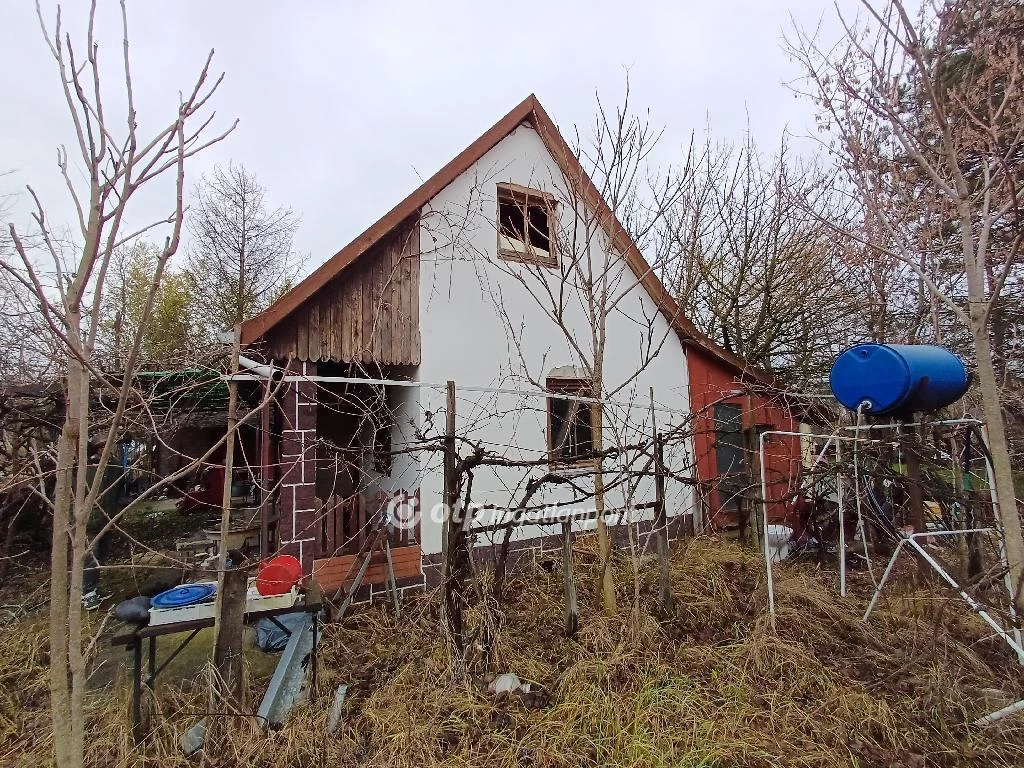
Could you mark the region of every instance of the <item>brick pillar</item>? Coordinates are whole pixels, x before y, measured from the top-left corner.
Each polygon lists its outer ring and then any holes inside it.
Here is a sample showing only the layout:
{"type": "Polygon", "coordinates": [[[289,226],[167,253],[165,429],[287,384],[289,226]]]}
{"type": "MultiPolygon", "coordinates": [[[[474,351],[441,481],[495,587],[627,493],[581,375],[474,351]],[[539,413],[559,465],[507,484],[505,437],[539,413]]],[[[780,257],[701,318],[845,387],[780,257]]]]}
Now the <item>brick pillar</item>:
{"type": "MultiPolygon", "coordinates": [[[[282,415],[281,424],[281,476],[278,538],[280,551],[297,557],[302,563],[304,574],[311,574],[319,526],[315,509],[317,390],[314,382],[286,382],[280,397],[282,415]]],[[[288,374],[316,375],[316,362],[293,362],[288,374]]]]}

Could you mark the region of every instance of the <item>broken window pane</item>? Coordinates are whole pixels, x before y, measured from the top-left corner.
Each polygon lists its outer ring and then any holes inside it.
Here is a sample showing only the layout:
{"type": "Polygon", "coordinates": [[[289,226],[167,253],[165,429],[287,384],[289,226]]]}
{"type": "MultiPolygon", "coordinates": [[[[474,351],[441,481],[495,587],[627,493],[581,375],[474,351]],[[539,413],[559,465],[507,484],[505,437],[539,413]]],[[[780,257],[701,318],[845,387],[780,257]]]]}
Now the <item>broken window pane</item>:
{"type": "Polygon", "coordinates": [[[523,209],[516,201],[509,199],[500,199],[499,204],[499,219],[500,231],[505,237],[521,241],[525,244],[526,239],[523,209]]]}
{"type": "Polygon", "coordinates": [[[545,205],[530,205],[528,208],[529,224],[530,222],[529,241],[531,246],[535,248],[546,252],[550,252],[550,243],[549,226],[547,208],[545,205]]]}

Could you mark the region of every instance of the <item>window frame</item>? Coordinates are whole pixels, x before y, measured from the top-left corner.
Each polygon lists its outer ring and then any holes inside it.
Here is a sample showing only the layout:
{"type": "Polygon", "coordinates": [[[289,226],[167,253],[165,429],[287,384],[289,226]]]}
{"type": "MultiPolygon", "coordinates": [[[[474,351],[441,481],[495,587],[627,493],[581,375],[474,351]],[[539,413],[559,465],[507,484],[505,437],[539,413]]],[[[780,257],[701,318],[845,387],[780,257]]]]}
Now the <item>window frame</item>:
{"type": "Polygon", "coordinates": [[[505,260],[554,268],[558,267],[558,258],[555,239],[555,229],[554,225],[557,207],[555,197],[550,193],[507,182],[497,183],[496,206],[496,239],[498,256],[505,260]],[[502,234],[501,215],[501,204],[510,202],[523,209],[524,229],[524,251],[502,247],[502,238],[511,239],[502,234]],[[530,234],[529,207],[541,205],[545,208],[548,228],[548,243],[547,256],[540,255],[530,242],[530,234]]]}
{"type": "MultiPolygon", "coordinates": [[[[554,421],[552,407],[554,401],[562,399],[548,396],[546,400],[547,421],[546,438],[549,466],[553,468],[592,468],[597,466],[598,459],[594,457],[580,457],[564,458],[555,454],[554,435],[554,421]]],[[[593,398],[593,385],[590,379],[574,377],[548,377],[545,383],[547,392],[554,394],[593,398]]],[[[593,453],[594,437],[594,409],[601,405],[597,403],[566,400],[570,403],[578,403],[581,407],[586,406],[589,413],[589,423],[591,447],[593,453]]]]}

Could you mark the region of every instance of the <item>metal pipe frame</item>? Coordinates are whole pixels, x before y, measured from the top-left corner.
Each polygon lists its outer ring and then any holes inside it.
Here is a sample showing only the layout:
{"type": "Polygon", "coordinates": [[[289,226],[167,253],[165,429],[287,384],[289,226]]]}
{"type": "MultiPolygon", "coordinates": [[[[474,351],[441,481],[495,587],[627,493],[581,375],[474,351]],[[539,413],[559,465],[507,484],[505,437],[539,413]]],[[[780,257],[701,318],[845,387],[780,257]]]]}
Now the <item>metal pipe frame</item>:
{"type": "MultiPolygon", "coordinates": [[[[786,430],[768,430],[759,435],[759,455],[762,513],[762,548],[766,566],[766,570],[770,626],[775,630],[775,604],[772,559],[768,548],[767,483],[765,456],[765,446],[766,438],[771,435],[816,438],[825,438],[829,441],[822,452],[822,456],[832,440],[836,441],[837,459],[839,455],[839,440],[869,440],[873,442],[889,442],[885,440],[845,436],[837,434],[830,435],[786,430]]],[[[840,544],[845,545],[843,502],[841,481],[837,478],[837,491],[839,498],[840,532],[840,544]]],[[[840,558],[840,591],[844,596],[846,591],[845,576],[845,551],[840,558]]]]}
{"type": "Polygon", "coordinates": [[[984,423],[979,420],[972,418],[962,418],[960,419],[950,419],[925,422],[911,422],[905,423],[899,422],[891,424],[879,424],[855,426],[842,426],[843,431],[858,431],[871,430],[894,429],[905,427],[928,426],[944,426],[960,424],[967,424],[980,425],[984,423]]]}
{"type": "Polygon", "coordinates": [[[917,540],[920,537],[947,535],[957,535],[967,533],[998,533],[994,528],[977,528],[960,531],[921,532],[905,535],[898,544],[861,621],[866,622],[874,608],[896,560],[905,545],[911,546],[960,596],[1010,647],[1017,655],[1019,659],[1024,657],[1024,648],[971,596],[957,582],[931,555],[917,540]]]}
{"type": "MultiPolygon", "coordinates": [[[[761,472],[762,534],[762,549],[765,560],[770,624],[775,629],[775,604],[772,559],[768,548],[767,487],[765,456],[765,442],[769,435],[824,438],[828,441],[822,451],[822,457],[832,440],[836,441],[837,461],[840,454],[839,441],[892,442],[881,438],[868,438],[860,436],[859,431],[875,428],[888,429],[904,426],[915,426],[921,423],[912,424],[896,424],[852,426],[842,427],[845,431],[854,430],[858,433],[854,437],[837,433],[829,434],[810,433],[788,430],[769,430],[761,433],[759,440],[759,463],[761,472]]],[[[840,544],[845,544],[843,499],[841,479],[837,479],[837,494],[839,498],[840,544]]],[[[984,426],[978,419],[951,419],[926,423],[933,425],[971,424],[984,426]]],[[[840,570],[840,593],[845,596],[846,592],[845,554],[841,545],[840,570]]],[[[994,490],[994,486],[991,481],[991,468],[986,461],[990,476],[990,488],[994,490]]],[[[1019,640],[1013,644],[1018,648],[1022,647],[1019,640]]],[[[886,570],[887,576],[892,564],[892,559],[886,570]]],[[[956,531],[951,533],[962,534],[970,531],[956,531]]],[[[1020,654],[1021,661],[1024,665],[1024,654],[1020,654]]],[[[982,436],[988,446],[986,436],[983,431],[982,436]]],[[[1019,639],[1019,630],[1014,630],[1019,639]]],[[[937,535],[933,532],[926,535],[937,535]]]]}

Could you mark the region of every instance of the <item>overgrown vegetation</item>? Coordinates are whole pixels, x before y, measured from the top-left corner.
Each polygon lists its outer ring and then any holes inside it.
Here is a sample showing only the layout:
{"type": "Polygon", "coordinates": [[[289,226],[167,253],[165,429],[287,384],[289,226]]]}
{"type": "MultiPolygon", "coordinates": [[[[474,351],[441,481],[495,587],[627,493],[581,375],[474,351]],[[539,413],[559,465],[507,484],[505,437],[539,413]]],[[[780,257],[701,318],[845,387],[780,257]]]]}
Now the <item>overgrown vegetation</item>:
{"type": "MultiPolygon", "coordinates": [[[[968,723],[1000,705],[995,688],[1011,698],[1024,696],[1024,676],[1000,644],[955,602],[932,592],[910,592],[889,599],[867,626],[859,621],[862,599],[840,600],[829,586],[832,576],[791,565],[778,570],[778,633],[769,631],[764,611],[763,563],[756,554],[727,541],[698,539],[675,550],[672,571],[676,613],[664,621],[653,614],[657,569],[644,569],[643,605],[610,617],[601,615],[597,578],[581,578],[584,624],[575,640],[562,635],[561,575],[536,569],[512,582],[506,592],[509,602],[498,645],[502,668],[533,684],[532,693],[496,697],[486,690],[484,673],[459,674],[437,629],[438,600],[429,594],[408,604],[399,623],[385,606],[369,609],[325,630],[318,695],[279,733],[262,733],[253,717],[240,718],[204,764],[267,766],[322,765],[653,766],[1007,766],[1024,764],[1024,717],[982,731],[968,723]],[[350,685],[340,732],[328,736],[326,723],[333,692],[340,682],[350,685]]],[[[197,765],[180,754],[177,738],[205,709],[207,691],[197,675],[194,683],[160,686],[153,732],[144,748],[132,748],[124,683],[92,693],[88,701],[88,765],[197,765]]],[[[3,631],[0,658],[0,757],[5,764],[46,765],[52,749],[47,705],[45,627],[27,620],[3,631]]],[[[618,584],[632,579],[623,562],[618,584]]],[[[253,707],[264,686],[252,685],[253,707]]],[[[594,576],[595,561],[581,567],[594,576]]]]}

